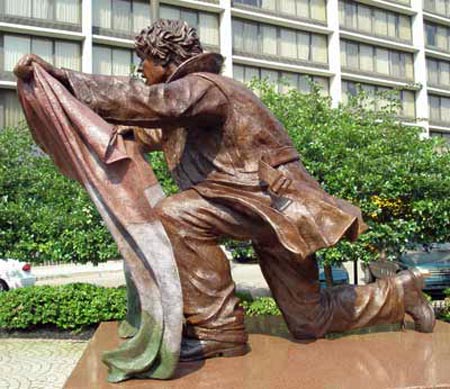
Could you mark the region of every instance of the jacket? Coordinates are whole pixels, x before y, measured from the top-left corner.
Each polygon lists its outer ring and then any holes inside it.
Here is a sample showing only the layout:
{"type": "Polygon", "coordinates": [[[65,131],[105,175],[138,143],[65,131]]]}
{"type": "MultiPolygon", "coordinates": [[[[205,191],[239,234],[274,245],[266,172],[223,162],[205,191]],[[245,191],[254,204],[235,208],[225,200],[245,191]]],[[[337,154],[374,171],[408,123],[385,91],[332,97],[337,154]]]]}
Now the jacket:
{"type": "Polygon", "coordinates": [[[170,170],[175,180],[182,190],[193,189],[210,200],[236,206],[261,218],[270,225],[284,247],[294,253],[305,257],[324,247],[332,246],[345,236],[353,240],[365,229],[359,209],[342,200],[336,199],[322,190],[320,186],[304,169],[289,137],[283,126],[261,102],[258,97],[241,83],[218,74],[222,60],[219,54],[203,54],[183,63],[166,83],[149,86],[136,79],[85,74],[66,70],[74,95],[107,121],[119,125],[145,128],[137,136],[141,141],[147,139],[149,148],[156,148],[151,143],[159,136],[159,147],[163,150],[170,170]],[[286,177],[290,183],[281,195],[269,189],[272,183],[261,177],[261,161],[280,176],[274,178],[286,177]]]}

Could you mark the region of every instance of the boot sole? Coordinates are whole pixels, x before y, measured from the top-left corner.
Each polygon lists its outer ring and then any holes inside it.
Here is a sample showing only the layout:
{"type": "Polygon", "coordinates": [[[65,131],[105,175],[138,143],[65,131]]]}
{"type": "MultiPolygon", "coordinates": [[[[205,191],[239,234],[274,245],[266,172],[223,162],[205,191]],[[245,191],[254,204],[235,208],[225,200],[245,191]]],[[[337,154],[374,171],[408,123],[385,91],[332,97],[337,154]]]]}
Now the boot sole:
{"type": "Polygon", "coordinates": [[[205,353],[200,355],[200,354],[191,357],[185,358],[180,357],[179,362],[189,362],[202,360],[217,357],[234,357],[241,356],[247,354],[250,350],[249,344],[241,345],[243,344],[230,348],[222,350],[217,350],[205,353]]]}
{"type": "Polygon", "coordinates": [[[434,310],[430,304],[426,299],[423,294],[423,290],[425,286],[425,282],[423,274],[416,268],[409,269],[409,270],[413,277],[415,285],[417,289],[420,296],[420,302],[422,313],[421,315],[422,319],[414,319],[415,329],[416,331],[424,333],[432,333],[436,322],[435,317],[434,310]]]}

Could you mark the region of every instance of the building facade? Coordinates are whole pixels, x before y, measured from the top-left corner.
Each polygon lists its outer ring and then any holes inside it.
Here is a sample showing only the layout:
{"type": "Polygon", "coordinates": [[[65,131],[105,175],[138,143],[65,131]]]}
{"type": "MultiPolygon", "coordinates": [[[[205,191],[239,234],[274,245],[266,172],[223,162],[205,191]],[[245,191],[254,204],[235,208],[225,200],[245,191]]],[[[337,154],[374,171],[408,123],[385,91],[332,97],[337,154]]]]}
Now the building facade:
{"type": "Polygon", "coordinates": [[[450,0],[173,0],[161,0],[153,4],[146,0],[4,0],[0,4],[0,128],[16,124],[22,118],[15,91],[15,81],[12,72],[13,66],[24,53],[34,52],[55,65],[91,73],[114,75],[129,75],[138,62],[133,52],[133,36],[151,22],[151,9],[163,18],[184,20],[196,27],[206,50],[220,52],[225,58],[224,74],[245,82],[255,78],[267,78],[278,85],[280,91],[286,90],[289,85],[303,91],[310,90],[310,78],[321,86],[323,93],[330,96],[335,106],[361,88],[369,94],[379,91],[394,89],[402,103],[398,116],[405,122],[421,125],[428,135],[450,138],[450,0]]]}

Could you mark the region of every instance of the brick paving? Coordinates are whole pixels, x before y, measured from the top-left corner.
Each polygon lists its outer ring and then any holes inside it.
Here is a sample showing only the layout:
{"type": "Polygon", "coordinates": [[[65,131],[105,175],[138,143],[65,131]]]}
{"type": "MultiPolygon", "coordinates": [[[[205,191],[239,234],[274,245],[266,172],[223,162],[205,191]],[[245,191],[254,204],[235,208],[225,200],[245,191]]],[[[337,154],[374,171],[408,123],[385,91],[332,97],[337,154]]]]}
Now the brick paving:
{"type": "Polygon", "coordinates": [[[62,389],[65,382],[80,358],[87,344],[87,341],[43,340],[5,339],[0,339],[0,389],[62,389]]]}

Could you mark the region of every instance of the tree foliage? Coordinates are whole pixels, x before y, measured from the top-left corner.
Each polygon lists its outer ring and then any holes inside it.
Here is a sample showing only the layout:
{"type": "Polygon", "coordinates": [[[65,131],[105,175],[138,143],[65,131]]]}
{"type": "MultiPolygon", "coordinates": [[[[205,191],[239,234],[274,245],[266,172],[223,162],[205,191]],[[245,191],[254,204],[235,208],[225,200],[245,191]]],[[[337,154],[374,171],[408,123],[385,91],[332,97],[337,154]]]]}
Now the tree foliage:
{"type": "Polygon", "coordinates": [[[45,327],[55,327],[62,330],[81,330],[108,320],[120,320],[124,318],[126,313],[126,291],[125,287],[113,288],[107,288],[89,284],[77,283],[68,285],[50,286],[38,286],[16,289],[0,294],[0,329],[9,330],[25,329],[30,330],[45,327]]]}
{"type": "MultiPolygon", "coordinates": [[[[117,248],[93,204],[82,187],[77,183],[61,175],[51,160],[34,145],[29,132],[25,125],[18,128],[6,128],[0,131],[0,257],[9,257],[39,263],[46,261],[68,262],[73,261],[84,263],[90,261],[95,263],[104,261],[118,256],[117,248]]],[[[167,170],[161,153],[148,157],[167,193],[171,193],[176,189],[167,170]]]]}
{"type": "MultiPolygon", "coordinates": [[[[366,261],[376,259],[382,251],[393,257],[411,243],[450,241],[450,174],[450,154],[446,146],[437,139],[422,139],[421,128],[401,124],[396,115],[398,104],[395,99],[378,111],[373,110],[370,97],[362,93],[347,104],[332,109],[330,99],[321,95],[318,88],[313,87],[311,94],[302,94],[293,89],[288,94],[277,94],[269,84],[264,82],[254,85],[264,102],[285,126],[294,142],[308,171],[317,179],[326,191],[359,206],[370,229],[354,244],[344,241],[333,248],[319,253],[326,263],[360,259],[366,261]]],[[[93,205],[80,185],[61,176],[50,160],[34,146],[26,128],[0,130],[0,256],[31,260],[35,262],[46,260],[87,262],[99,262],[118,255],[116,247],[93,205]]],[[[149,161],[167,194],[174,193],[177,189],[170,176],[161,153],[149,155],[149,161]]],[[[379,96],[382,101],[389,100],[389,96],[379,96]]]]}
{"type": "Polygon", "coordinates": [[[292,138],[306,168],[320,183],[326,191],[359,206],[370,229],[354,244],[343,241],[336,248],[320,253],[327,262],[361,259],[366,261],[378,258],[380,252],[386,252],[387,256],[395,256],[412,243],[441,242],[450,241],[450,174],[450,154],[444,143],[436,138],[424,139],[421,128],[402,124],[396,115],[399,105],[395,98],[384,95],[374,97],[384,101],[391,100],[379,111],[373,109],[373,96],[369,96],[362,91],[345,105],[332,109],[330,98],[321,96],[319,89],[314,86],[311,94],[306,95],[293,90],[284,95],[276,93],[269,84],[262,82],[255,85],[265,103],[284,125],[292,138]]]}

